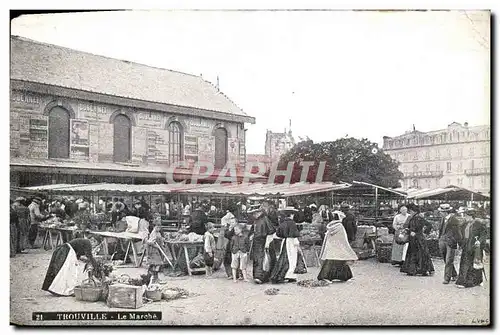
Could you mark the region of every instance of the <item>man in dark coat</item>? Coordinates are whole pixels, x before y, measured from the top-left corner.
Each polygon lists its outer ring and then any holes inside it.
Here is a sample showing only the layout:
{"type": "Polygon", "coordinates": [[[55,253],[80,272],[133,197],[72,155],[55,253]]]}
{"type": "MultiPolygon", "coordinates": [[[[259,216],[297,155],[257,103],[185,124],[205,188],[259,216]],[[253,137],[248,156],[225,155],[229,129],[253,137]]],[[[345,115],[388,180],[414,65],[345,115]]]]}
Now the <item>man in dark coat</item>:
{"type": "Polygon", "coordinates": [[[346,216],[342,221],[342,223],[347,234],[348,240],[350,242],[354,241],[356,236],[357,227],[356,224],[356,220],[354,215],[349,209],[349,205],[345,203],[344,202],[341,206],[341,210],[346,216]]]}
{"type": "Polygon", "coordinates": [[[449,284],[450,281],[454,281],[458,275],[454,265],[455,255],[458,246],[458,242],[462,240],[460,227],[461,223],[452,207],[446,204],[444,204],[439,207],[440,212],[447,214],[443,219],[439,231],[439,248],[442,256],[445,263],[444,278],[443,284],[449,284]]]}
{"type": "Polygon", "coordinates": [[[22,197],[17,197],[12,207],[16,213],[17,217],[17,239],[16,237],[17,245],[17,253],[20,253],[28,247],[28,236],[30,228],[30,213],[28,207],[25,205],[26,199],[22,197]]]}

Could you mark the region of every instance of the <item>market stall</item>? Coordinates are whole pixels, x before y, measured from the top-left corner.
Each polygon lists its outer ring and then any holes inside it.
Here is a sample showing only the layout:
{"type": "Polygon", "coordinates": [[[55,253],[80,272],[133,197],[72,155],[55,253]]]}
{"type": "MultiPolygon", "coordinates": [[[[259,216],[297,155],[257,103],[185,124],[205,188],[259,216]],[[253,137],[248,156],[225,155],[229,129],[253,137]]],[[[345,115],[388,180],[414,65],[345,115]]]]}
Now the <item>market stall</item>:
{"type": "Polygon", "coordinates": [[[490,201],[490,197],[486,195],[466,189],[466,188],[451,185],[444,188],[426,189],[421,189],[407,190],[408,194],[407,198],[410,200],[430,200],[449,201],[482,202],[486,201],[490,201]]]}
{"type": "Polygon", "coordinates": [[[364,259],[376,256],[378,247],[383,245],[376,242],[378,238],[390,239],[394,232],[392,225],[394,216],[397,212],[397,204],[406,200],[406,193],[366,182],[353,181],[351,187],[333,192],[332,197],[335,203],[345,202],[349,204],[357,220],[357,232],[355,240],[352,244],[355,251],[360,259],[364,259]]]}

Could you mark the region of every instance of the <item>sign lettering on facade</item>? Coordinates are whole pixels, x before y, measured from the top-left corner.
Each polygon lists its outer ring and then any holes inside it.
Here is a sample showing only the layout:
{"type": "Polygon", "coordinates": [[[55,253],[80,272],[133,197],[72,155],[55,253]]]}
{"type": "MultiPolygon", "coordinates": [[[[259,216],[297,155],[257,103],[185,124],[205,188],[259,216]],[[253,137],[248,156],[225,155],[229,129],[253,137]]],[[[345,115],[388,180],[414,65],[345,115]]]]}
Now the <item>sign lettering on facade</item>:
{"type": "Polygon", "coordinates": [[[46,116],[38,115],[33,115],[28,119],[29,127],[29,145],[30,156],[33,158],[47,158],[48,150],[48,119],[46,116]]]}
{"type": "Polygon", "coordinates": [[[209,135],[213,126],[209,123],[203,120],[199,122],[194,122],[196,121],[189,120],[187,124],[188,124],[189,128],[189,133],[193,135],[202,135],[206,136],[209,135]]]}
{"type": "Polygon", "coordinates": [[[198,159],[201,162],[209,162],[213,163],[214,161],[214,138],[215,137],[212,136],[208,137],[199,137],[198,140],[198,148],[199,152],[198,159]]]}
{"type": "Polygon", "coordinates": [[[13,91],[11,95],[11,101],[16,103],[20,103],[39,107],[41,103],[41,98],[39,95],[31,93],[32,92],[17,91],[13,91]]]}
{"type": "Polygon", "coordinates": [[[198,156],[198,138],[193,136],[185,136],[184,140],[185,142],[184,148],[185,152],[184,152],[186,156],[198,156]]]}
{"type": "Polygon", "coordinates": [[[76,159],[82,159],[86,160],[89,155],[89,125],[87,120],[72,119],[71,122],[70,141],[71,149],[70,153],[70,157],[76,159]]]}
{"type": "Polygon", "coordinates": [[[94,103],[81,102],[78,104],[79,116],[80,118],[85,119],[104,121],[108,121],[112,113],[112,109],[107,106],[94,104],[94,103]]]}
{"type": "Polygon", "coordinates": [[[142,127],[151,128],[162,128],[163,122],[163,115],[159,113],[153,112],[141,112],[137,113],[137,125],[142,127]]]}
{"type": "Polygon", "coordinates": [[[97,124],[89,124],[89,153],[90,161],[95,162],[99,161],[98,160],[99,150],[99,125],[97,124]]]}
{"type": "Polygon", "coordinates": [[[164,130],[148,130],[148,159],[155,161],[158,163],[165,163],[168,159],[168,131],[164,130]]]}

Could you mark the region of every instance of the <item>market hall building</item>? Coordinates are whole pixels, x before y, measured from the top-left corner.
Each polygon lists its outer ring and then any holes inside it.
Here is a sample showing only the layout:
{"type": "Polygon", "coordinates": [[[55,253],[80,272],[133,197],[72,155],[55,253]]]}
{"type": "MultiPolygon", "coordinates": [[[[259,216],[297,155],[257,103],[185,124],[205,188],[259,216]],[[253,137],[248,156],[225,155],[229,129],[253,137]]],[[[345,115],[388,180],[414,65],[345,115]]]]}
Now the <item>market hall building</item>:
{"type": "Polygon", "coordinates": [[[246,160],[245,147],[245,123],[255,123],[255,118],[248,116],[232,101],[202,77],[100,56],[17,37],[11,37],[11,64],[10,155],[11,186],[19,187],[65,183],[69,184],[106,182],[139,184],[165,182],[167,168],[176,162],[188,161],[192,167],[195,162],[212,162],[215,167],[215,175],[228,164],[234,164],[240,176],[244,172],[246,160]]]}

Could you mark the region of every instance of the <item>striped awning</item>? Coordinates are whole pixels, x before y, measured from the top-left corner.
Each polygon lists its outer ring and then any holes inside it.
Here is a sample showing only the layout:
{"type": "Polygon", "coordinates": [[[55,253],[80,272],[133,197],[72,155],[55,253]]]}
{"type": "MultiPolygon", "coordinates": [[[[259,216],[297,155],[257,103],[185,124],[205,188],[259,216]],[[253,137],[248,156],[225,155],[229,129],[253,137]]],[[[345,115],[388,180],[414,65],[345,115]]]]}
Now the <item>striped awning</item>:
{"type": "Polygon", "coordinates": [[[159,184],[140,185],[100,183],[96,184],[77,184],[73,185],[63,184],[59,184],[30,187],[25,188],[26,190],[46,192],[57,194],[107,193],[124,194],[161,194],[170,193],[196,195],[242,196],[281,196],[285,197],[318,193],[329,192],[334,190],[348,188],[350,184],[336,184],[325,182],[327,183],[306,183],[284,184],[264,184],[260,183],[248,184],[159,184]]]}
{"type": "Polygon", "coordinates": [[[407,191],[408,199],[423,200],[444,200],[481,201],[489,201],[490,197],[486,195],[476,192],[460,187],[451,185],[445,188],[425,189],[413,189],[407,191]]]}

